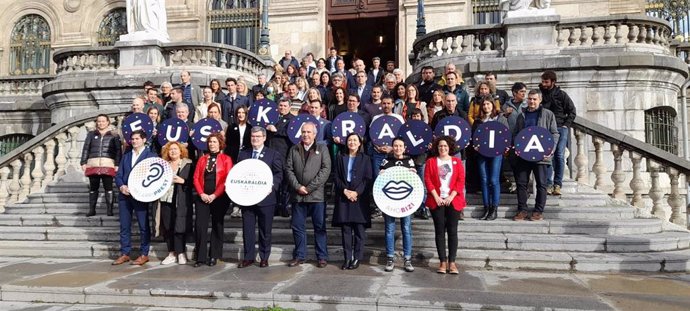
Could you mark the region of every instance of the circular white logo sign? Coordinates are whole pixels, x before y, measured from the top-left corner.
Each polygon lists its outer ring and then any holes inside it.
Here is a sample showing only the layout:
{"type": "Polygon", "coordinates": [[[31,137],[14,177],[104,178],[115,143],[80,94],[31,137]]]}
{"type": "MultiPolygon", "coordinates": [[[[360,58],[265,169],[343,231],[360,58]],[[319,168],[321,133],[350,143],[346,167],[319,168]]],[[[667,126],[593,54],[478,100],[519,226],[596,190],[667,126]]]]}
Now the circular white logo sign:
{"type": "Polygon", "coordinates": [[[225,190],[231,200],[235,203],[242,206],[250,206],[258,204],[262,201],[272,192],[273,182],[273,175],[269,166],[264,162],[258,159],[247,159],[239,162],[232,167],[227,177],[225,185],[225,190]]]}
{"type": "Polygon", "coordinates": [[[128,179],[128,187],[131,194],[135,199],[141,202],[152,202],[161,198],[169,189],[172,186],[173,176],[172,168],[168,162],[158,157],[145,159],[138,163],[132,170],[128,179]]]}
{"type": "Polygon", "coordinates": [[[379,209],[388,216],[399,218],[408,216],[414,213],[422,203],[424,195],[424,189],[422,181],[416,173],[405,167],[393,167],[387,169],[376,178],[373,187],[374,200],[379,209]]]}

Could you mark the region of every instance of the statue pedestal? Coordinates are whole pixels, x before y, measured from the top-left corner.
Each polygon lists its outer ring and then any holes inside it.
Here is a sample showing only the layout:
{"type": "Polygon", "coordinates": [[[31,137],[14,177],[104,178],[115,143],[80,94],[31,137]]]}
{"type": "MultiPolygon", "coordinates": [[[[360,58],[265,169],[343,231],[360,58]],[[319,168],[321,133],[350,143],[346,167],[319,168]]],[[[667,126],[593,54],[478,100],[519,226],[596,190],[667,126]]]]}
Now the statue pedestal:
{"type": "Polygon", "coordinates": [[[506,47],[505,56],[535,55],[554,54],[558,54],[560,50],[558,50],[555,33],[555,28],[560,19],[553,9],[545,9],[543,10],[521,10],[508,12],[503,23],[507,32],[505,45],[506,47]]]}
{"type": "Polygon", "coordinates": [[[158,40],[143,40],[141,41],[118,41],[114,47],[120,50],[119,59],[119,67],[116,72],[119,74],[125,74],[150,73],[159,71],[161,67],[165,67],[166,63],[161,46],[162,42],[158,40]]]}

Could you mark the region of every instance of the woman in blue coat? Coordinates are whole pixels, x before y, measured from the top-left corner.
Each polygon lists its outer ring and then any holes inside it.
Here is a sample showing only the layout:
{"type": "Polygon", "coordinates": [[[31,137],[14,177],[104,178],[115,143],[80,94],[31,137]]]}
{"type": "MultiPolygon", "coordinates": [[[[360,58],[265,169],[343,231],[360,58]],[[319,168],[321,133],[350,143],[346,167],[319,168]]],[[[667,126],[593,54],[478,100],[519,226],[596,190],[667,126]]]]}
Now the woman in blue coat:
{"type": "Polygon", "coordinates": [[[348,151],[337,156],[335,168],[336,172],[335,179],[335,206],[332,225],[341,227],[342,238],[345,260],[341,269],[357,269],[362,258],[363,250],[366,239],[366,228],[371,226],[371,221],[368,196],[364,193],[372,179],[372,171],[370,158],[362,152],[362,137],[355,133],[350,133],[346,139],[348,151]]]}

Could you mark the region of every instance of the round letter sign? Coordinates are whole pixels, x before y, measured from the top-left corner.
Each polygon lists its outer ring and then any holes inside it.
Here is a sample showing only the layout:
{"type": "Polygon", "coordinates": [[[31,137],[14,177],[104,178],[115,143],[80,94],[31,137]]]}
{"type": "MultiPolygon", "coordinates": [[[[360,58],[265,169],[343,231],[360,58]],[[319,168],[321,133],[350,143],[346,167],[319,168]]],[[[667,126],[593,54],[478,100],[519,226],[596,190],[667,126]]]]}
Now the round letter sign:
{"type": "Polygon", "coordinates": [[[145,159],[138,163],[132,170],[128,179],[128,187],[131,194],[137,201],[144,202],[152,202],[161,198],[168,190],[172,186],[173,178],[172,168],[168,162],[158,157],[145,159]]]}
{"type": "Polygon", "coordinates": [[[415,212],[421,206],[424,195],[424,187],[421,180],[417,174],[408,168],[402,167],[393,167],[387,169],[377,177],[374,183],[373,188],[374,201],[380,210],[387,215],[393,217],[405,217],[415,212]]]}
{"type": "Polygon", "coordinates": [[[551,155],[553,152],[555,145],[552,134],[545,128],[537,126],[531,126],[520,131],[515,138],[514,143],[515,152],[518,156],[527,161],[534,162],[542,161],[545,157],[551,155]]]}
{"type": "Polygon", "coordinates": [[[237,163],[230,171],[227,177],[225,185],[225,190],[231,200],[235,203],[242,206],[250,206],[258,204],[262,201],[272,192],[273,182],[273,175],[269,166],[264,162],[258,159],[247,159],[237,163]]]}
{"type": "Polygon", "coordinates": [[[439,121],[434,130],[434,134],[436,137],[445,136],[449,136],[453,137],[456,141],[458,148],[461,150],[465,148],[469,145],[471,137],[471,132],[469,123],[464,119],[460,117],[456,116],[448,116],[439,121]]]}
{"type": "Polygon", "coordinates": [[[474,147],[478,148],[478,152],[485,157],[496,157],[502,155],[510,145],[512,139],[509,129],[504,125],[496,121],[489,121],[478,126],[473,135],[473,141],[474,147]]]}

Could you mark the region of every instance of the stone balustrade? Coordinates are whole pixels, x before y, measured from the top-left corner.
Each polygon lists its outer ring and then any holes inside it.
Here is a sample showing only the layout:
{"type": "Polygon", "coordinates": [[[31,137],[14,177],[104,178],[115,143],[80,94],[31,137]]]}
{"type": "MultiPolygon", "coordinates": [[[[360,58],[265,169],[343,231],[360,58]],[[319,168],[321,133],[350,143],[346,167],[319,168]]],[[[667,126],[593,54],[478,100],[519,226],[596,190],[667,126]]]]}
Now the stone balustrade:
{"type": "Polygon", "coordinates": [[[683,60],[686,64],[690,65],[690,42],[681,42],[675,41],[671,43],[671,47],[675,53],[676,56],[683,60]]]}
{"type": "Polygon", "coordinates": [[[228,45],[213,43],[189,42],[176,42],[163,45],[163,52],[168,67],[188,67],[192,66],[209,67],[216,67],[238,71],[254,77],[263,72],[268,67],[273,65],[272,61],[264,59],[253,53],[243,49],[228,45]]]}
{"type": "Polygon", "coordinates": [[[598,189],[602,189],[606,180],[610,178],[613,183],[612,197],[625,201],[637,208],[637,215],[641,217],[649,217],[653,216],[679,225],[686,226],[686,221],[683,217],[682,209],[685,204],[684,199],[680,194],[680,176],[684,174],[686,181],[690,171],[690,162],[677,156],[578,116],[573,124],[577,151],[574,161],[576,168],[576,179],[578,183],[591,185],[598,189]],[[626,158],[632,163],[632,177],[628,185],[624,184],[626,177],[622,163],[626,158]],[[590,166],[596,180],[590,180],[590,167],[587,146],[590,139],[594,147],[594,163],[590,166]],[[665,193],[661,184],[661,174],[667,174],[670,181],[669,193],[665,193]],[[644,166],[649,177],[650,184],[648,190],[646,184],[642,177],[644,166]],[[613,162],[614,166],[610,176],[607,176],[608,169],[604,163],[613,162]],[[651,206],[647,205],[642,197],[646,194],[651,201],[651,206]],[[670,209],[669,215],[663,203],[664,198],[670,209]],[[629,199],[626,194],[628,188],[633,192],[629,199]],[[614,161],[606,161],[605,157],[610,157],[614,161]]]}
{"type": "Polygon", "coordinates": [[[53,56],[53,60],[57,64],[56,73],[59,76],[65,73],[85,71],[111,71],[117,69],[119,62],[119,50],[112,47],[88,47],[86,48],[71,48],[56,51],[53,56]]]}
{"type": "Polygon", "coordinates": [[[625,16],[565,19],[556,25],[557,46],[563,49],[601,47],[606,48],[625,45],[635,44],[647,47],[654,51],[664,54],[670,54],[671,34],[671,29],[666,21],[652,17],[642,16],[625,16]]]}
{"type": "Polygon", "coordinates": [[[83,174],[80,165],[81,150],[83,145],[82,137],[84,132],[95,128],[94,120],[97,115],[103,113],[111,117],[113,127],[118,128],[123,120],[120,116],[124,115],[124,111],[100,110],[91,112],[65,120],[47,130],[8,154],[0,158],[0,213],[4,213],[5,205],[24,201],[30,194],[42,192],[48,184],[55,183],[68,173],[83,174]]]}
{"type": "Polygon", "coordinates": [[[12,76],[0,78],[0,96],[32,95],[40,96],[44,85],[55,78],[53,75],[43,75],[37,76],[33,75],[31,76],[12,76]]]}
{"type": "Polygon", "coordinates": [[[409,56],[410,62],[414,65],[429,59],[441,57],[450,57],[454,59],[485,57],[501,57],[503,54],[503,46],[505,39],[505,31],[502,25],[494,24],[489,25],[463,26],[443,29],[428,33],[415,41],[412,51],[409,56]]]}

